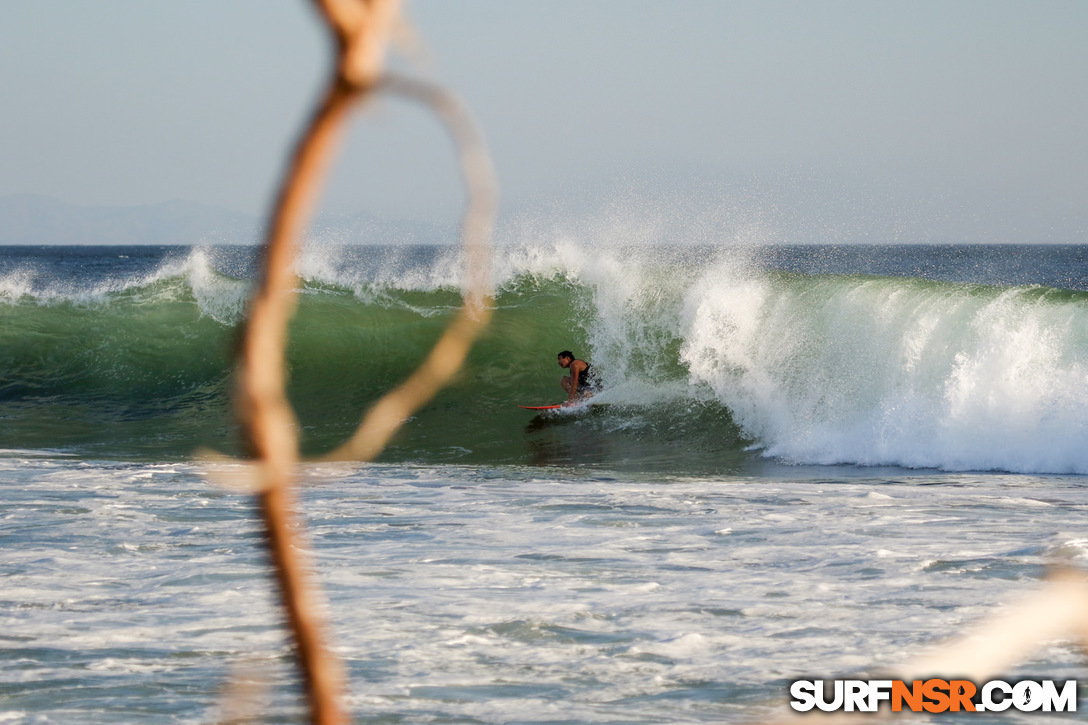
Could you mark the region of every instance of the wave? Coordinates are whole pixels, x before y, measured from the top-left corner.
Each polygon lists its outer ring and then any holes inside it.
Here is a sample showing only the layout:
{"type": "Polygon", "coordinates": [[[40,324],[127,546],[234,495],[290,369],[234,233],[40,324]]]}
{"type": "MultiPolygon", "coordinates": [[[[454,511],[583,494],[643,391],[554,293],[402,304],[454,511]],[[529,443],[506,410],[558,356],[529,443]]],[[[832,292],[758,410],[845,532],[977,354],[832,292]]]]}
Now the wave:
{"type": "MultiPolygon", "coordinates": [[[[758,248],[589,248],[570,239],[550,244],[499,249],[494,269],[496,316],[456,383],[411,420],[384,456],[396,460],[622,465],[674,472],[735,467],[757,455],[803,464],[848,464],[1088,474],[1088,293],[1035,285],[991,285],[884,275],[809,273],[768,269],[758,248]],[[607,386],[592,414],[533,420],[515,406],[560,399],[555,352],[571,348],[594,363],[607,386]]],[[[237,451],[230,408],[231,353],[250,284],[255,252],[236,249],[173,249],[134,263],[128,248],[84,252],[93,269],[87,274],[57,272],[60,261],[31,256],[0,272],[0,412],[6,420],[3,448],[66,448],[93,455],[184,455],[200,444],[237,451]]],[[[460,261],[456,248],[310,247],[299,258],[301,304],[291,327],[290,388],[307,452],[326,450],[348,435],[368,405],[414,370],[460,301],[460,261]]]]}
{"type": "Polygon", "coordinates": [[[724,284],[711,273],[694,286],[685,306],[681,359],[689,368],[692,381],[710,387],[748,435],[758,440],[767,455],[808,463],[890,464],[953,470],[992,469],[1021,472],[1088,473],[1088,450],[1080,443],[1088,429],[1088,295],[1038,287],[1001,288],[911,280],[852,277],[817,278],[789,276],[724,284]]]}

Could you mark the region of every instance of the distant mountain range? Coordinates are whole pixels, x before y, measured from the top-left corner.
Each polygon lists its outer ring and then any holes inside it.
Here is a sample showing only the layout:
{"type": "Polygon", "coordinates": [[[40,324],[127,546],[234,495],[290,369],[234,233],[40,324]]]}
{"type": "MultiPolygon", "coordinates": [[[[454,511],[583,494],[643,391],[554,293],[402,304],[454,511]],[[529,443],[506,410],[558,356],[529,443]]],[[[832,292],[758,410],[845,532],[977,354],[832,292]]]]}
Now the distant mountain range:
{"type": "MultiPolygon", "coordinates": [[[[209,205],[178,200],[139,206],[80,206],[42,195],[18,194],[0,197],[0,245],[62,245],[79,244],[102,245],[141,245],[252,244],[260,239],[258,220],[252,216],[209,205]]],[[[310,236],[318,240],[349,244],[440,244],[455,241],[455,231],[426,223],[382,219],[366,213],[320,219],[312,226],[310,236]]]]}

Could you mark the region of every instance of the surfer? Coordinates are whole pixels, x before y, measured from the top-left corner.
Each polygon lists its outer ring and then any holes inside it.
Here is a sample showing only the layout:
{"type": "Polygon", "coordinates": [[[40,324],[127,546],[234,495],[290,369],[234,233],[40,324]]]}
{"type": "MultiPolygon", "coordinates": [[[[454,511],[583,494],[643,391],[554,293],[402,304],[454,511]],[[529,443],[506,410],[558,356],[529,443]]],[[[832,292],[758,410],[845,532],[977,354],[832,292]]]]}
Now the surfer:
{"type": "Polygon", "coordinates": [[[588,362],[575,358],[574,354],[568,349],[558,353],[558,363],[561,367],[569,370],[569,374],[560,379],[562,387],[568,394],[568,400],[565,405],[571,404],[580,399],[589,397],[594,393],[598,391],[600,386],[598,378],[588,362]]]}

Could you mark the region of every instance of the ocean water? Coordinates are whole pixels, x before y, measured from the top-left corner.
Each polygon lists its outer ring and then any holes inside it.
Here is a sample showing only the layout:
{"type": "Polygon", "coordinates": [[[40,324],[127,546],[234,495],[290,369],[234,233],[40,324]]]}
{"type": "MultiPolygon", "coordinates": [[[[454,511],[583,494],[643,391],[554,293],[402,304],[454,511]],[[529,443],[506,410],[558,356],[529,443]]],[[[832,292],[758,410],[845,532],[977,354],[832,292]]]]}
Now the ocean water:
{"type": "MultiPolygon", "coordinates": [[[[454,384],[411,419],[375,464],[303,464],[301,508],[326,598],[333,643],[349,670],[349,708],[359,722],[614,723],[752,722],[783,714],[791,679],[858,675],[901,663],[1037,587],[1049,564],[1087,564],[1088,246],[655,247],[597,248],[559,240],[544,246],[498,248],[494,322],[454,384]],[[516,406],[561,401],[555,352],[568,348],[593,362],[607,386],[589,410],[537,416],[516,406]]],[[[216,487],[192,456],[197,447],[239,452],[230,406],[230,358],[255,265],[251,248],[6,247],[0,255],[0,723],[212,722],[221,717],[229,683],[255,683],[262,722],[299,722],[304,716],[250,498],[216,487]]],[[[368,405],[413,370],[459,302],[458,251],[442,247],[314,247],[299,257],[301,303],[291,331],[290,389],[307,455],[329,450],[349,434],[368,405]]],[[[1086,658],[1071,642],[1047,642],[1009,678],[1080,678],[1086,658]]]]}

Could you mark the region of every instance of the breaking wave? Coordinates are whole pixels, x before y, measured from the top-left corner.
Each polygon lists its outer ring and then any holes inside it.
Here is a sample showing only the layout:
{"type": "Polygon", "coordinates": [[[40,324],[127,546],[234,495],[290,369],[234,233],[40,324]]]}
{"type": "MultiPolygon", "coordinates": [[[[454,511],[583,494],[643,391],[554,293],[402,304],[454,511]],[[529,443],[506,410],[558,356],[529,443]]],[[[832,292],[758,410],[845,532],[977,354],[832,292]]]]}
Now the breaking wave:
{"type": "MultiPolygon", "coordinates": [[[[816,274],[770,268],[760,248],[588,248],[571,240],[541,246],[501,248],[495,261],[496,319],[455,384],[414,418],[385,455],[398,460],[617,465],[625,461],[662,471],[725,467],[758,453],[792,463],[881,465],[1045,473],[1088,473],[1088,293],[1053,287],[934,280],[908,274],[816,274]],[[561,398],[555,352],[568,348],[593,361],[607,385],[593,414],[534,421],[515,405],[555,402],[561,398]]],[[[234,448],[229,396],[231,352],[254,268],[252,250],[183,249],[142,265],[103,262],[85,274],[61,271],[32,259],[0,273],[0,409],[5,420],[4,448],[70,448],[84,454],[139,455],[186,454],[199,444],[234,448]]],[[[301,302],[292,330],[289,385],[308,451],[326,450],[348,434],[370,402],[411,373],[460,301],[459,257],[454,248],[314,247],[299,259],[301,302]]]]}

